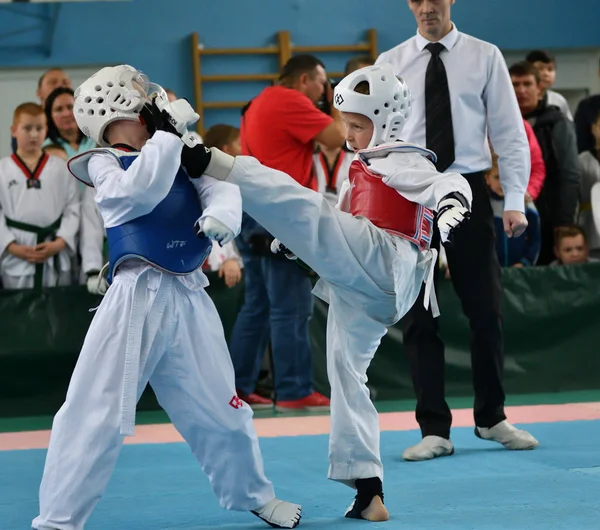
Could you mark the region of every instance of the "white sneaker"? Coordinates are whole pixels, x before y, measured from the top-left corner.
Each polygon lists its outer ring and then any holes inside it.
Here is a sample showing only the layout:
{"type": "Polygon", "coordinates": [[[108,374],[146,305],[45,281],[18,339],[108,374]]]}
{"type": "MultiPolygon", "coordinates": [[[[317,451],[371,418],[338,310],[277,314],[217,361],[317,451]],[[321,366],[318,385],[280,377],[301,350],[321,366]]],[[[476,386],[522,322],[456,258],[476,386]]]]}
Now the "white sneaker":
{"type": "Polygon", "coordinates": [[[525,431],[516,428],[506,420],[504,420],[491,428],[475,427],[475,435],[482,439],[496,442],[501,444],[510,450],[529,450],[537,447],[539,443],[532,435],[525,431]]]}
{"type": "Polygon", "coordinates": [[[454,448],[451,441],[441,437],[433,435],[429,435],[424,437],[417,445],[407,448],[402,455],[404,460],[413,461],[421,461],[435,459],[433,458],[444,456],[451,456],[454,452],[454,448]]]}
{"type": "Polygon", "coordinates": [[[284,501],[274,499],[266,505],[252,513],[266,522],[266,523],[275,528],[294,528],[298,526],[302,515],[302,509],[300,505],[295,504],[284,501]]]}

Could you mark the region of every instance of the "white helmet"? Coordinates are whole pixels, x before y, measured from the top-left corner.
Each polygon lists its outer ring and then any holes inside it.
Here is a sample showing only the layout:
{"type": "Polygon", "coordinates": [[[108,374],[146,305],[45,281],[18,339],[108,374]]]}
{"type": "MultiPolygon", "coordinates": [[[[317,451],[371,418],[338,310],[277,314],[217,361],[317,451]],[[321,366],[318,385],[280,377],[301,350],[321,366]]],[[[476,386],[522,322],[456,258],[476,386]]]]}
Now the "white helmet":
{"type": "Polygon", "coordinates": [[[333,102],[336,109],[345,112],[361,114],[372,120],[374,127],[374,132],[368,147],[369,148],[385,143],[397,141],[403,127],[410,115],[412,98],[408,87],[402,78],[396,77],[392,65],[387,62],[359,69],[342,79],[335,89],[333,102]],[[369,84],[369,95],[361,94],[355,91],[356,86],[363,81],[369,84]]]}
{"type": "Polygon", "coordinates": [[[122,120],[140,121],[140,111],[149,100],[151,95],[157,93],[167,97],[161,86],[149,82],[146,76],[131,66],[127,65],[118,66],[102,68],[78,87],[75,92],[74,113],[77,124],[84,134],[101,146],[109,146],[104,137],[105,128],[112,122],[122,120]]]}

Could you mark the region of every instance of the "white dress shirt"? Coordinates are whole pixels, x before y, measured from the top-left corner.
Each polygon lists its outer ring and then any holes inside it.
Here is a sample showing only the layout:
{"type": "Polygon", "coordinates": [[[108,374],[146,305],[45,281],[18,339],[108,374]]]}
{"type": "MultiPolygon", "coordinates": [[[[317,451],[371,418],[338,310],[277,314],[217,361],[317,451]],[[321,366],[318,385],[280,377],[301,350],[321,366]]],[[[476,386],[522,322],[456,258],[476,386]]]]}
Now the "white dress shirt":
{"type": "MultiPolygon", "coordinates": [[[[516,210],[524,212],[524,196],[530,176],[530,150],[524,127],[523,120],[504,58],[496,46],[460,32],[454,27],[440,42],[446,49],[440,55],[447,73],[450,95],[455,146],[455,161],[446,171],[465,174],[487,170],[492,164],[488,136],[495,151],[499,156],[499,169],[501,182],[505,196],[505,210],[516,210]]],[[[402,140],[426,146],[425,91],[425,74],[432,54],[425,48],[430,42],[417,32],[415,36],[379,56],[376,63],[392,63],[396,74],[405,80],[412,93],[412,114],[403,129],[402,140]]]]}

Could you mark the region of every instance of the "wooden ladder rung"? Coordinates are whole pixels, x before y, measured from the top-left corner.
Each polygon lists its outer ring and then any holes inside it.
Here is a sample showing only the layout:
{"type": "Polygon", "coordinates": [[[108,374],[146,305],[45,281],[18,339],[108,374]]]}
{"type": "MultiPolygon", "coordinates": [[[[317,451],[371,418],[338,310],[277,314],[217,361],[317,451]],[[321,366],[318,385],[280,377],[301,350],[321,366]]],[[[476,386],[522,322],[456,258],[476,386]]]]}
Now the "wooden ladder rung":
{"type": "Polygon", "coordinates": [[[249,101],[238,102],[232,101],[213,101],[209,102],[203,102],[203,108],[218,109],[237,108],[241,108],[248,104],[249,101]]]}
{"type": "Polygon", "coordinates": [[[359,44],[357,45],[341,45],[319,46],[292,46],[292,51],[295,53],[299,52],[302,53],[318,53],[341,52],[349,52],[366,51],[370,51],[371,49],[369,44],[359,44]]]}
{"type": "Polygon", "coordinates": [[[262,54],[276,54],[280,51],[275,47],[249,48],[226,48],[206,49],[199,45],[198,48],[198,53],[202,55],[239,55],[262,54]]]}
{"type": "Polygon", "coordinates": [[[205,75],[202,77],[202,81],[207,82],[217,82],[240,81],[266,81],[277,79],[278,74],[266,74],[227,74],[209,75],[205,75]]]}
{"type": "MultiPolygon", "coordinates": [[[[206,82],[225,82],[272,81],[278,79],[279,73],[222,74],[208,75],[202,75],[200,66],[201,58],[206,56],[263,55],[276,55],[280,70],[293,54],[304,53],[314,54],[344,52],[368,54],[375,61],[377,54],[377,33],[375,29],[369,29],[366,33],[366,42],[348,45],[310,46],[294,46],[291,41],[291,36],[288,30],[278,31],[276,38],[276,44],[268,46],[245,48],[227,48],[207,49],[201,44],[197,33],[192,34],[192,45],[194,88],[197,110],[201,116],[201,121],[198,122],[197,128],[199,133],[203,132],[204,111],[208,109],[240,109],[247,105],[249,101],[215,101],[207,102],[203,101],[203,95],[202,84],[206,82]]],[[[327,75],[332,79],[338,80],[344,77],[344,72],[331,72],[327,75]]]]}

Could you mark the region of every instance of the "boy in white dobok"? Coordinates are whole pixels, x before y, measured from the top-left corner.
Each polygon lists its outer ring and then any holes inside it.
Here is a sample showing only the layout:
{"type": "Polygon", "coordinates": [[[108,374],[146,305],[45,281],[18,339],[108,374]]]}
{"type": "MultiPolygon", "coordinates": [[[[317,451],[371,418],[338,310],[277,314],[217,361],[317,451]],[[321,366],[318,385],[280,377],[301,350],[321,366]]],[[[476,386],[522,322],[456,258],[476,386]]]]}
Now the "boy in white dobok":
{"type": "Polygon", "coordinates": [[[65,403],[55,417],[40,492],[40,514],[32,523],[37,530],[81,530],[107,486],[125,436],[134,435],[136,403],[149,381],[159,401],[203,468],[221,505],[226,509],[250,511],[277,528],[294,528],[300,520],[301,507],[275,498],[272,484],[266,479],[250,408],[236,396],[233,369],[217,310],[204,289],[209,282],[200,269],[211,248],[211,239],[226,244],[240,231],[242,202],[237,187],[203,176],[206,156],[205,147],[190,142],[186,127],[199,119],[185,99],[169,103],[163,90],[132,67],[123,65],[101,69],[77,89],[74,110],[79,128],[101,147],[71,158],[68,168],[79,180],[96,188],[95,198],[106,228],[109,247],[109,280],[113,280],[91,324],[70,383],[65,403]],[[195,226],[202,236],[196,237],[195,226]]]}
{"type": "Polygon", "coordinates": [[[65,162],[57,157],[48,155],[41,148],[47,132],[46,116],[41,106],[34,103],[23,103],[15,109],[11,133],[17,144],[16,152],[0,161],[0,272],[4,289],[21,289],[63,286],[71,284],[71,259],[75,252],[79,221],[80,201],[76,183],[69,174],[65,162]]]}
{"type": "Polygon", "coordinates": [[[245,211],[277,238],[273,249],[301,259],[321,277],[313,293],[329,303],[327,330],[327,363],[332,392],[329,478],[357,489],[355,500],[346,513],[347,517],[380,521],[389,519],[383,502],[383,470],[380,456],[378,414],[368,394],[366,371],[387,328],[395,323],[413,306],[424,280],[432,295],[432,282],[437,253],[429,249],[435,209],[442,241],[448,243],[454,230],[469,216],[472,195],[467,181],[459,174],[437,172],[432,162],[436,155],[423,148],[400,141],[402,127],[410,115],[411,97],[407,85],[395,76],[391,65],[384,64],[360,69],[343,79],[335,89],[334,104],[341,111],[347,127],[347,142],[356,154],[336,209],[322,195],[302,187],[286,174],[263,166],[251,157],[231,157],[213,148],[205,174],[239,185],[245,211]]]}

